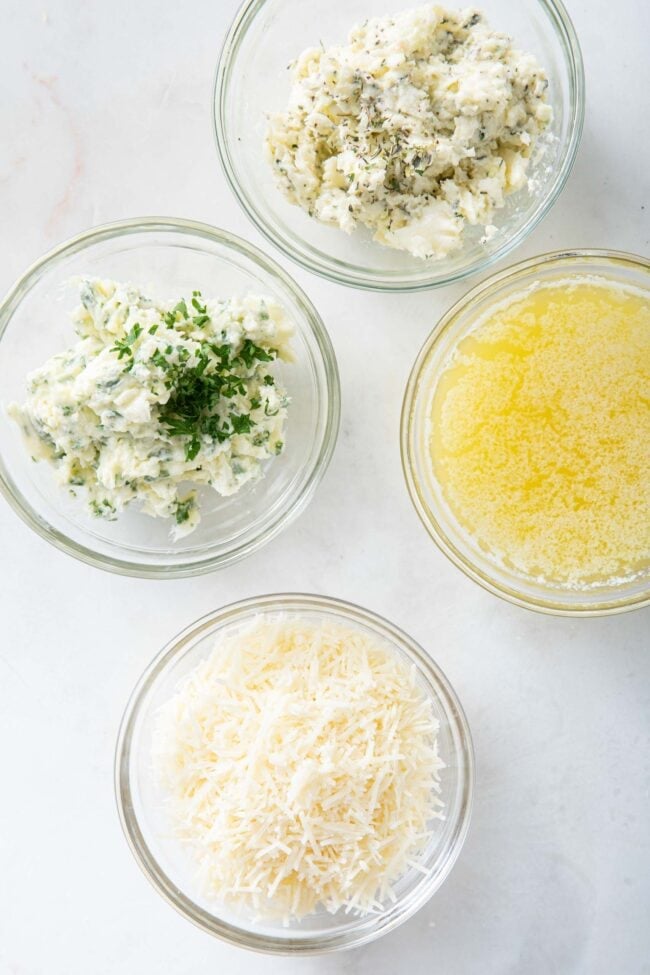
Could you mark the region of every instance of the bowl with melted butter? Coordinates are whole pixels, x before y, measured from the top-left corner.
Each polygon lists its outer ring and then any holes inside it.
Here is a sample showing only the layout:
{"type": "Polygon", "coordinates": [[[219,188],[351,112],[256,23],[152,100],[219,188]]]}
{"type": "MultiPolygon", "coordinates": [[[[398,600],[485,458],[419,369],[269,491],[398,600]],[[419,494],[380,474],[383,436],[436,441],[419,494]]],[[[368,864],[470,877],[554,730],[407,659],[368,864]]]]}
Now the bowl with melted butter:
{"type": "Polygon", "coordinates": [[[402,453],[408,488],[421,519],[437,544],[460,568],[490,591],[526,607],[562,614],[601,614],[634,608],[650,602],[650,263],[636,256],[599,251],[548,254],[512,267],[477,287],[442,318],[421,350],[408,383],[402,419],[402,453]]]}

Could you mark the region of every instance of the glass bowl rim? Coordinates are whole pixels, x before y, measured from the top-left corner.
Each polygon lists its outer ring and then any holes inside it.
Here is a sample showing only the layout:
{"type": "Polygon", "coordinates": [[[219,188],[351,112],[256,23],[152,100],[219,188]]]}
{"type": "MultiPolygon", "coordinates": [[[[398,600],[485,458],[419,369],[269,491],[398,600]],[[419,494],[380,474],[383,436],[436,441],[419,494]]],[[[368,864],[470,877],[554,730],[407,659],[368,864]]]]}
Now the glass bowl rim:
{"type": "Polygon", "coordinates": [[[562,0],[535,0],[545,12],[563,49],[571,84],[570,115],[562,162],[548,191],[526,222],[494,252],[467,266],[440,278],[404,279],[399,273],[387,275],[350,271],[354,266],[349,264],[338,270],[330,261],[320,261],[306,256],[302,249],[280,233],[258,213],[255,203],[243,189],[237,176],[237,167],[232,158],[225,111],[233,60],[258,12],[271,0],[243,0],[225,35],[215,69],[211,109],[213,134],[218,156],[227,181],[242,210],[257,229],[272,245],[300,267],[331,282],[362,290],[387,293],[404,293],[424,291],[446,286],[483,272],[505,257],[523,242],[553,207],[564,187],[572,170],[580,143],[585,119],[585,78],[583,57],[575,28],[562,0]]]}
{"type": "Polygon", "coordinates": [[[47,271],[65,257],[79,253],[88,245],[144,232],[173,233],[213,241],[245,257],[285,288],[299,308],[304,325],[314,338],[323,365],[327,395],[327,409],[321,447],[309,477],[285,511],[261,532],[231,550],[197,562],[191,558],[174,564],[149,564],[98,553],[90,546],[73,540],[50,524],[26,502],[7,470],[0,450],[0,492],[23,521],[41,537],[58,549],[87,564],[116,574],[134,577],[173,579],[200,575],[231,564],[250,555],[276,536],[302,512],[311,499],[330,462],[336,442],[340,423],[340,381],[337,362],[331,339],[318,312],[302,288],[271,257],[243,238],[207,223],[177,217],[141,216],[94,226],[60,243],[33,262],[14,282],[0,301],[0,356],[2,339],[15,312],[23,299],[47,271]]]}
{"type": "Polygon", "coordinates": [[[400,628],[375,612],[341,599],[311,593],[287,592],[266,594],[236,601],[206,614],[188,625],[169,641],[149,663],[132,690],[122,717],[116,743],[114,761],[114,787],[119,820],[128,845],[139,867],[157,892],[182,916],[206,932],[228,943],[265,954],[286,955],[323,954],[359,946],[370,942],[394,929],[423,906],[445,881],[463,847],[469,827],[474,795],[474,752],[470,729],[464,711],[453,687],[439,666],[420,644],[400,628]],[[450,848],[444,863],[429,885],[423,883],[422,889],[407,909],[382,925],[378,924],[354,938],[355,927],[337,936],[318,931],[299,942],[258,933],[228,923],[196,905],[166,875],[150,852],[133,809],[130,774],[129,770],[134,729],[144,701],[156,682],[199,636],[207,637],[221,624],[242,621],[260,612],[307,612],[324,613],[373,628],[390,644],[398,646],[426,679],[429,694],[433,688],[442,701],[446,712],[453,714],[459,745],[455,754],[462,756],[461,782],[462,794],[450,848]]]}
{"type": "Polygon", "coordinates": [[[421,347],[410,372],[403,399],[400,423],[400,452],[403,473],[411,500],[422,523],[430,536],[446,557],[469,578],[493,594],[521,607],[550,615],[573,617],[592,617],[618,614],[650,605],[650,588],[638,594],[626,597],[586,601],[582,604],[568,605],[552,598],[535,598],[500,582],[494,573],[489,574],[479,568],[467,557],[460,553],[424,500],[422,487],[414,472],[412,436],[420,378],[435,348],[460,315],[484,298],[494,294],[503,282],[523,282],[537,271],[554,264],[561,268],[592,260],[604,269],[608,266],[622,266],[649,271],[650,260],[642,256],[627,252],[604,249],[566,249],[546,253],[521,261],[489,276],[455,302],[436,323],[421,347]]]}

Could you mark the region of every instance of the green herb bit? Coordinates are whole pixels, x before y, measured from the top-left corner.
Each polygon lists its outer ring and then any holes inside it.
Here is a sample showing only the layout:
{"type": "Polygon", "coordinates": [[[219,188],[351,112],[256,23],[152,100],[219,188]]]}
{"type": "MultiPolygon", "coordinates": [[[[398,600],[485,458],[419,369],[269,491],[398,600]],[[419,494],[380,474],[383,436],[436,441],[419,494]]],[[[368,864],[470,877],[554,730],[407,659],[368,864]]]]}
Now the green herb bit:
{"type": "Polygon", "coordinates": [[[236,414],[232,412],[229,415],[230,420],[235,434],[249,433],[251,431],[254,421],[252,421],[249,414],[236,414]]]}
{"type": "Polygon", "coordinates": [[[204,373],[209,363],[209,357],[205,349],[202,346],[195,354],[197,362],[194,368],[197,375],[200,376],[204,373]]]}
{"type": "MultiPolygon", "coordinates": [[[[265,350],[247,338],[234,358],[231,345],[203,341],[191,355],[184,346],[176,347],[177,361],[172,364],[166,357],[172,347],[167,348],[164,355],[157,349],[151,360],[167,373],[166,385],[170,392],[169,400],[159,408],[159,421],[168,436],[185,438],[184,447],[186,460],[193,460],[200,452],[203,437],[222,444],[234,435],[250,433],[255,424],[250,412],[264,406],[268,416],[268,404],[258,395],[251,396],[249,412],[241,412],[236,406],[227,412],[219,405],[238,396],[245,397],[250,395],[247,385],[247,376],[238,374],[242,368],[251,369],[255,362],[271,361],[277,353],[275,349],[265,350]]],[[[201,304],[200,294],[193,293],[193,306],[205,307],[201,304]]],[[[273,377],[267,376],[264,385],[274,385],[273,377]]]]}
{"type": "Polygon", "coordinates": [[[174,512],[176,523],[180,525],[188,521],[190,517],[191,513],[195,506],[195,495],[189,495],[185,500],[176,499],[174,512]]]}
{"type": "Polygon", "coordinates": [[[194,459],[200,451],[201,443],[200,439],[196,433],[191,436],[191,438],[185,448],[185,456],[186,460],[190,461],[194,459]]]}
{"type": "Polygon", "coordinates": [[[115,508],[108,499],[104,499],[99,502],[95,500],[90,502],[90,507],[93,514],[97,517],[102,517],[107,518],[115,514],[116,510],[115,508]]]}
{"type": "Polygon", "coordinates": [[[221,391],[222,395],[227,398],[231,398],[238,394],[244,396],[247,389],[243,378],[233,375],[229,375],[225,381],[221,391]]]}
{"type": "Polygon", "coordinates": [[[172,328],[177,324],[179,314],[181,316],[181,320],[187,320],[189,315],[186,303],[184,299],[181,299],[171,311],[163,315],[163,319],[168,328],[172,328]]]}
{"type": "Polygon", "coordinates": [[[268,352],[253,342],[249,339],[245,339],[241,349],[238,354],[238,358],[242,361],[247,368],[250,368],[256,360],[264,362],[273,361],[277,354],[276,349],[270,349],[268,352]]]}
{"type": "Polygon", "coordinates": [[[220,361],[220,368],[228,368],[230,365],[231,347],[227,344],[217,345],[214,343],[209,343],[208,347],[220,361]]]}
{"type": "Polygon", "coordinates": [[[160,349],[156,349],[150,358],[150,361],[154,363],[157,366],[165,371],[168,371],[171,365],[163,354],[160,349]]]}
{"type": "Polygon", "coordinates": [[[205,433],[215,438],[217,429],[218,417],[214,416],[214,410],[226,387],[229,377],[224,377],[217,372],[205,373],[210,361],[205,347],[199,351],[197,366],[176,366],[170,374],[170,386],[172,393],[169,400],[160,409],[159,414],[160,420],[171,436],[187,436],[192,438],[186,446],[186,456],[191,460],[198,452],[196,439],[205,433]]]}
{"type": "Polygon", "coordinates": [[[123,340],[117,340],[110,351],[115,352],[120,360],[125,356],[133,356],[132,346],[143,331],[141,325],[136,322],[123,340]]]}
{"type": "Polygon", "coordinates": [[[213,440],[222,443],[229,439],[233,432],[225,420],[220,427],[218,416],[213,416],[205,419],[202,426],[203,432],[213,440]]]}
{"type": "Polygon", "coordinates": [[[210,317],[207,313],[207,305],[201,302],[202,295],[200,291],[195,290],[191,300],[191,304],[198,314],[192,317],[192,321],[195,326],[201,327],[210,321],[210,317]]]}

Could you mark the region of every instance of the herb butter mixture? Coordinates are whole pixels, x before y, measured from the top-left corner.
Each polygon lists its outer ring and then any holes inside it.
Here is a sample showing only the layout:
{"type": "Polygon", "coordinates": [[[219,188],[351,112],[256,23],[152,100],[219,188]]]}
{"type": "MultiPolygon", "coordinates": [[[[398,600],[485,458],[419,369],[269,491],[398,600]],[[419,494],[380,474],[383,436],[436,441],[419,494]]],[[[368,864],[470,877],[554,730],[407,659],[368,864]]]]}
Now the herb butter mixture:
{"type": "Polygon", "coordinates": [[[429,5],[391,17],[371,19],[351,31],[347,45],[306,50],[292,66],[293,84],[287,110],[270,116],[266,145],[279,184],[288,199],[322,222],[351,232],[361,224],[371,230],[377,242],[425,258],[441,258],[461,248],[464,225],[484,225],[487,239],[497,231],[490,222],[507,194],[526,184],[526,171],[535,142],[551,120],[552,110],[546,100],[547,78],[533,56],[515,49],[509,36],[492,31],[479,11],[472,9],[456,12],[429,5]]]}
{"type": "Polygon", "coordinates": [[[28,398],[24,405],[9,408],[27,436],[34,458],[47,460],[55,466],[60,482],[84,490],[92,513],[112,520],[126,505],[137,501],[147,515],[175,518],[174,536],[179,537],[193,530],[200,521],[196,493],[181,486],[208,484],[220,495],[232,495],[248,482],[261,476],[263,461],[282,452],[288,396],[271,372],[276,357],[291,361],[289,346],[292,328],[279,305],[258,296],[217,300],[207,300],[196,290],[188,301],[154,302],[133,286],[95,279],[81,281],[81,304],[72,317],[79,339],[74,346],[52,358],[28,377],[28,398]]]}

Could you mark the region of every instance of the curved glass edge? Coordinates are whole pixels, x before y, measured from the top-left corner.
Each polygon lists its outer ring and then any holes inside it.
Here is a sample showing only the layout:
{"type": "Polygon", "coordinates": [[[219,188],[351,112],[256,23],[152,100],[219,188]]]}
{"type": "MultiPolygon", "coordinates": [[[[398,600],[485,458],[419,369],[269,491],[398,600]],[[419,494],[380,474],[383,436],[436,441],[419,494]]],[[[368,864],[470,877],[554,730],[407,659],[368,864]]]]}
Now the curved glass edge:
{"type": "Polygon", "coordinates": [[[145,669],[129,698],[119,728],[114,757],[114,787],[118,815],[125,838],[138,865],[155,890],[182,916],[206,932],[231,944],[264,954],[287,955],[316,955],[357,947],[375,940],[392,930],[417,912],[441,886],[457,860],[469,830],[474,794],[474,752],[470,729],[463,709],[451,684],[441,669],[419,644],[401,629],[381,616],[352,603],[326,596],[306,593],[277,593],[243,599],[211,612],[186,627],[166,644],[145,669]],[[302,938],[294,940],[256,934],[221,921],[185,897],[158,866],[151,854],[135,817],[131,796],[129,764],[131,742],[142,701],[161,673],[198,638],[208,635],[215,627],[241,620],[251,615],[275,610],[328,612],[370,627],[404,651],[415,663],[440,695],[460,743],[462,759],[462,791],[456,828],[448,858],[435,877],[435,885],[424,889],[402,912],[377,923],[377,927],[357,934],[314,935],[313,940],[302,938]]]}

